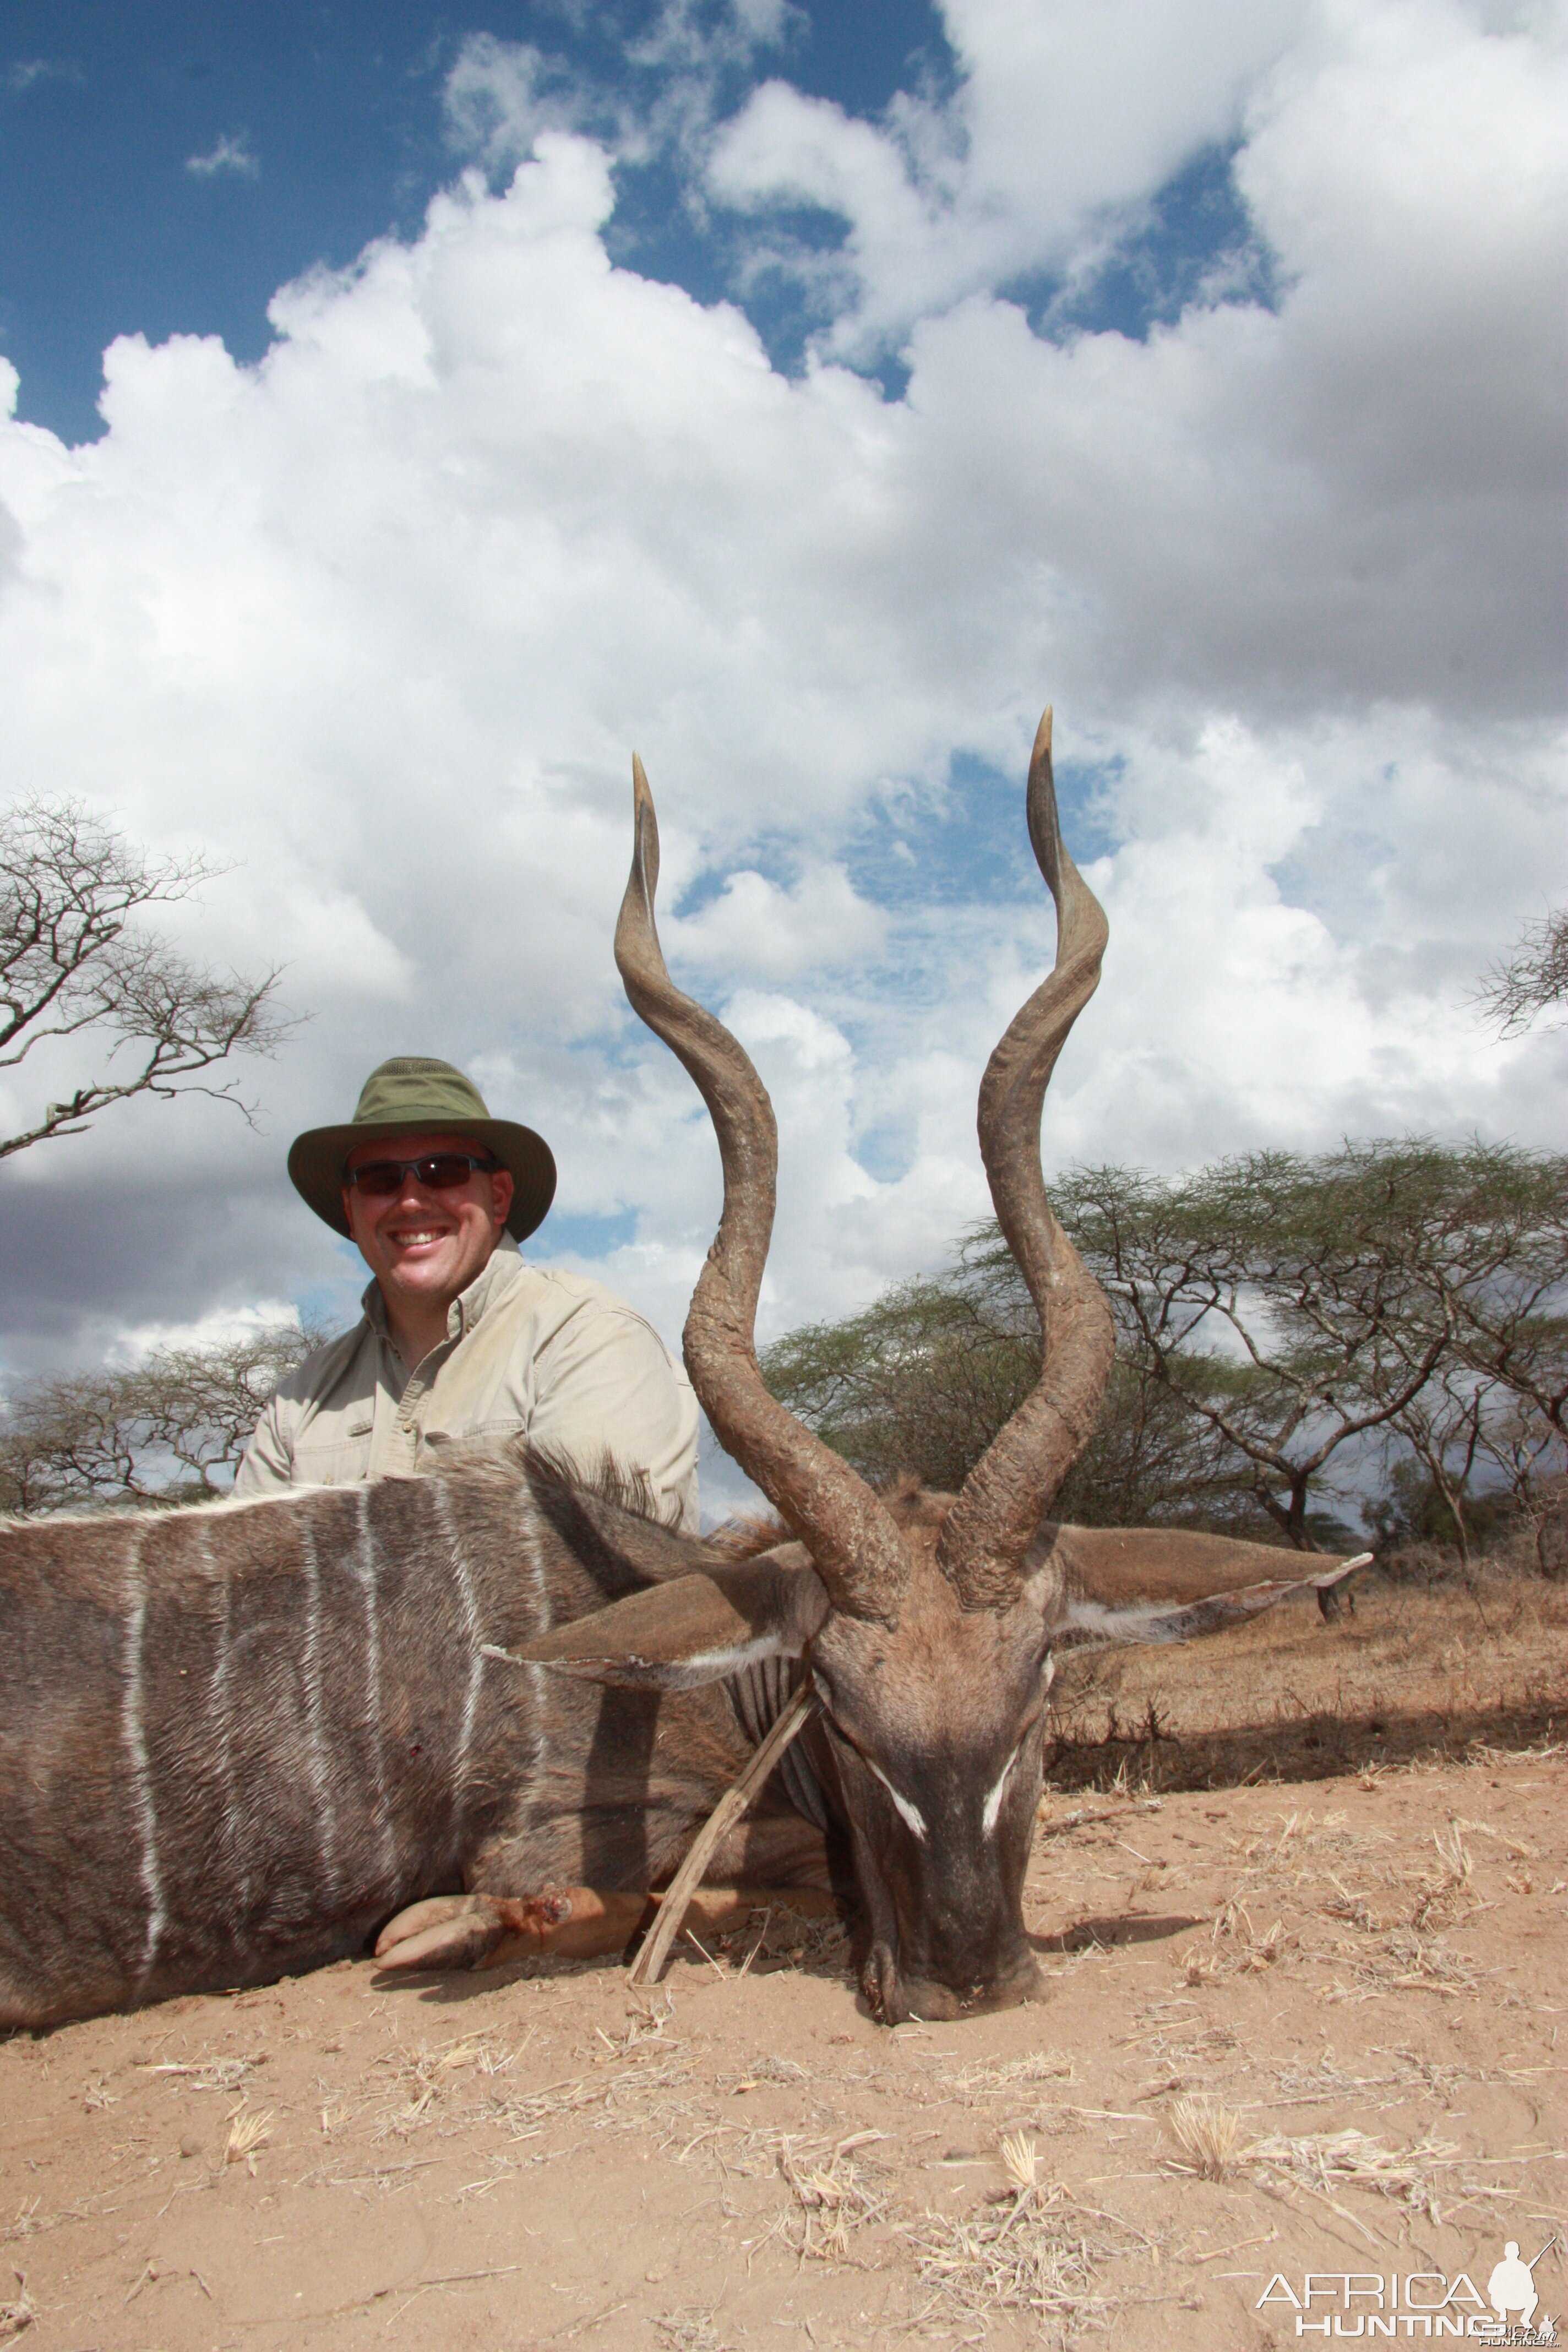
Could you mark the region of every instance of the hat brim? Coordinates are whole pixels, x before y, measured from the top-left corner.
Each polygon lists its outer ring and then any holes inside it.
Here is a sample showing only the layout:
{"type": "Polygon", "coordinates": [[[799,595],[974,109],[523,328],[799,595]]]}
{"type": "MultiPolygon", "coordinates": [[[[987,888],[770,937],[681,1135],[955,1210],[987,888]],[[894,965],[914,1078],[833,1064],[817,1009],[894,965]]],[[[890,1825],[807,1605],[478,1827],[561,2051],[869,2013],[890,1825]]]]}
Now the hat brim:
{"type": "Polygon", "coordinates": [[[291,1145],[287,1162],[289,1178],[305,1203],[340,1235],[353,1238],[342,1200],[344,1165],[350,1151],[363,1144],[421,1132],[459,1134],[482,1143],[512,1175],[515,1191],[505,1225],[515,1239],[523,1240],[542,1223],[552,1202],[557,1181],[556,1165],[549,1147],[536,1132],[515,1122],[492,1118],[434,1118],[423,1120],[416,1114],[390,1121],[350,1123],[305,1131],[291,1145]]]}

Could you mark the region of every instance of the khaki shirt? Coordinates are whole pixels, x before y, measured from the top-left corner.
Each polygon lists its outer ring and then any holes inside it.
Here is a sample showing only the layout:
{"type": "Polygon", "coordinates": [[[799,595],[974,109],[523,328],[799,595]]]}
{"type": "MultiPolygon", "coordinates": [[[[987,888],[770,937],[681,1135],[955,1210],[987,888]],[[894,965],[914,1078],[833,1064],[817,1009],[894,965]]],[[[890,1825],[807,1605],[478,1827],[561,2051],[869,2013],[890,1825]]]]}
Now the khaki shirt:
{"type": "Polygon", "coordinates": [[[606,1463],[647,1477],[661,1516],[691,1532],[698,1531],[697,1404],[689,1381],[649,1325],[603,1286],[579,1276],[525,1264],[510,1238],[503,1236],[481,1274],[450,1307],[447,1340],[408,1372],[390,1341],[379,1287],[373,1282],[363,1295],[364,1318],[353,1329],[318,1350],[281,1383],[261,1417],[236,1479],[236,1494],[256,1496],[297,1484],[336,1486],[428,1467],[442,1446],[465,1439],[500,1441],[520,1433],[591,1477],[606,1463]]]}

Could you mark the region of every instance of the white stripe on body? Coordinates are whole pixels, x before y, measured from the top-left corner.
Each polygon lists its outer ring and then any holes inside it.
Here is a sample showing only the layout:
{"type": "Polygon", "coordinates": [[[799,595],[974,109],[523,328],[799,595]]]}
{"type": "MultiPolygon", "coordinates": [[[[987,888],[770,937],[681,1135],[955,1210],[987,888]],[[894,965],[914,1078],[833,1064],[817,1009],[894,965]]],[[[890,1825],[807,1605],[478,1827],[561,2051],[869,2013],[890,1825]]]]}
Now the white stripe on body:
{"type": "Polygon", "coordinates": [[[448,1549],[469,1655],[461,1720],[452,1768],[452,1811],[450,1833],[454,1853],[460,1850],[467,1792],[466,1773],[485,1667],[482,1624],[471,1575],[444,1482],[437,1480],[434,1486],[437,1517],[448,1549]]]}
{"type": "Polygon", "coordinates": [[[325,1720],[321,1662],[321,1583],[320,1559],[310,1517],[301,1517],[298,1530],[306,1567],[308,1594],[304,1678],[307,1702],[309,1769],[317,1822],[324,1896],[330,1904],[338,1897],[339,1879],[335,1852],[336,1815],[332,1798],[325,1720]]]}
{"type": "MultiPolygon", "coordinates": [[[[524,1538],[524,1549],[535,1608],[535,1633],[551,1630],[552,1618],[539,1537],[539,1513],[525,1485],[520,1490],[521,1517],[524,1538]]],[[[535,1774],[542,1787],[547,1762],[546,1707],[548,1688],[547,1668],[537,1663],[529,1662],[534,1705],[536,1746],[535,1774]]]]}
{"type": "Polygon", "coordinates": [[[130,1769],[141,1841],[140,1875],[147,1907],[142,1955],[136,1983],[136,1998],[140,1998],[152,1976],[166,1920],[160,1866],[155,1803],[145,1734],[142,1652],[146,1612],[146,1592],[141,1556],[146,1531],[145,1527],[133,1528],[125,1586],[125,1628],[122,1667],[121,1731],[130,1769]]]}
{"type": "Polygon", "coordinates": [[[217,1747],[217,1776],[223,1790],[224,1814],[222,1848],[235,1889],[234,1911],[236,1927],[249,1908],[248,1843],[243,1832],[234,1753],[231,1674],[232,1639],[232,1602],[229,1559],[226,1549],[218,1566],[208,1532],[204,1528],[199,1534],[200,1558],[209,1582],[221,1576],[223,1609],[207,1705],[217,1747]]]}
{"type": "Polygon", "coordinates": [[[363,1594],[366,1622],[366,1647],[364,1720],[371,1743],[376,1815],[381,1833],[383,1866],[389,1885],[395,1880],[397,1855],[387,1796],[382,1723],[380,1636],[374,1538],[369,1523],[370,1488],[362,1484],[355,1496],[358,1534],[352,1570],[363,1594]]]}

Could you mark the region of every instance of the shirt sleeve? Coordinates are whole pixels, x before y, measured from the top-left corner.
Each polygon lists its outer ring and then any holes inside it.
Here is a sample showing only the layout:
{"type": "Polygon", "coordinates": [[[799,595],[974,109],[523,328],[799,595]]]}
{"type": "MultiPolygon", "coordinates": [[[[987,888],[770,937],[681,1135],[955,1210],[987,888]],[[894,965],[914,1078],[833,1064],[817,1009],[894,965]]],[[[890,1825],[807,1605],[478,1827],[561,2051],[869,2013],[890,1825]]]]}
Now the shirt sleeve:
{"type": "Polygon", "coordinates": [[[254,1496],[287,1489],[293,1482],[292,1449],[285,1433],[282,1401],[276,1393],[265,1407],[237,1471],[233,1490],[237,1496],[254,1496]]]}
{"type": "Polygon", "coordinates": [[[647,1480],[660,1515],[691,1534],[699,1531],[697,1461],[699,1413],[691,1385],[651,1328],[629,1309],[584,1301],[542,1349],[536,1362],[537,1399],[527,1430],[531,1442],[591,1477],[607,1465],[647,1480]]]}

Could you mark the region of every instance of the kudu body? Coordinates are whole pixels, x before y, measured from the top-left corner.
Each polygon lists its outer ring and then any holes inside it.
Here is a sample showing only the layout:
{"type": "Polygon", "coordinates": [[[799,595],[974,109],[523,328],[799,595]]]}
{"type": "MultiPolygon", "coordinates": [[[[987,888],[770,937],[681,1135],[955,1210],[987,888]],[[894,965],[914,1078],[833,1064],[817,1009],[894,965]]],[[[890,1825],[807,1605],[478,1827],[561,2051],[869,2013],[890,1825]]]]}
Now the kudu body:
{"type": "Polygon", "coordinates": [[[1202,1535],[1058,1528],[1044,1514],[1094,1423],[1111,1358],[1110,1311],[1048,1209],[1038,1158],[1042,1097],[1063,1040],[1098,979],[1104,919],[1059,842],[1046,714],[1030,763],[1029,832],[1059,913],[1057,965],[995,1048],[980,1092],[980,1144],[999,1219],[1041,1314],[1041,1380],[956,1496],[880,1496],[766,1393],[752,1338],[773,1214],[776,1142],[768,1097],[739,1045],[668,980],[652,920],[658,854],[651,799],[637,765],[637,846],[616,948],[631,1002],[685,1063],[709,1103],[724,1160],[725,1209],[686,1327],[687,1366],[716,1433],[798,1538],[740,1562],[663,1529],[521,1449],[455,1460],[431,1475],[196,1511],[33,1523],[0,1530],[0,2025],[38,2024],[193,1990],[256,1980],[353,1952],[394,1912],[376,1948],[395,1967],[471,1963],[503,1944],[520,1896],[565,1884],[640,1891],[658,1883],[796,1686],[809,1685],[817,1710],[749,1816],[711,1858],[709,1877],[857,1893],[863,1988],[881,2018],[944,2017],[1025,1999],[1038,1983],[1020,1904],[1038,1793],[1053,1650],[1067,1642],[1184,1640],[1351,1572],[1342,1561],[1281,1577],[1289,1554],[1202,1535]]]}

